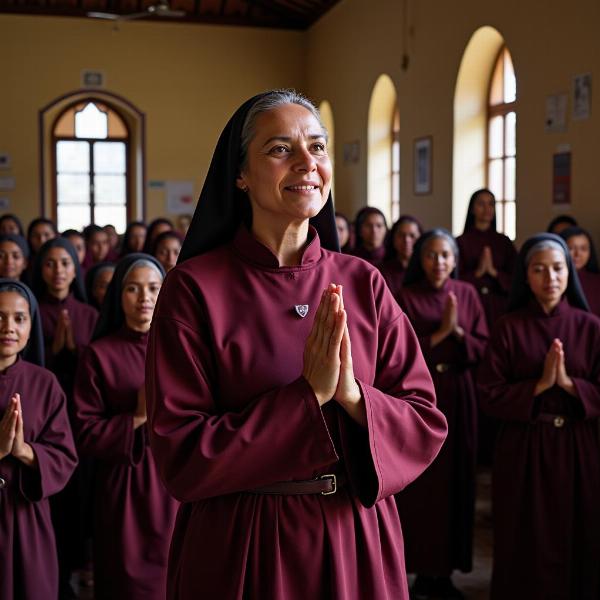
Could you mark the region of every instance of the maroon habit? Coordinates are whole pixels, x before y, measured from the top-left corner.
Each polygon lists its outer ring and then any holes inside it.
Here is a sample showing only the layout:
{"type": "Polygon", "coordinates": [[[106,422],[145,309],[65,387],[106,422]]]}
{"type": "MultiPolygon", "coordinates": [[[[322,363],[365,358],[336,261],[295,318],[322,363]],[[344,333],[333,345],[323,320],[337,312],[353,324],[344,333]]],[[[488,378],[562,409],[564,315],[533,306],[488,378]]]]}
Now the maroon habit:
{"type": "Polygon", "coordinates": [[[380,246],[380,247],[373,250],[368,250],[365,246],[360,246],[352,249],[351,254],[363,259],[375,266],[379,266],[383,261],[385,257],[386,251],[385,245],[380,246]]]}
{"type": "Polygon", "coordinates": [[[591,312],[600,317],[600,274],[591,272],[584,269],[578,271],[578,276],[584,293],[589,305],[591,312]]]}
{"type": "Polygon", "coordinates": [[[134,430],[133,417],[137,404],[137,392],[144,383],[144,365],[148,335],[124,328],[91,344],[82,357],[75,388],[76,426],[78,448],[82,454],[95,458],[94,515],[95,600],[164,600],[166,592],[167,558],[178,503],[169,496],[159,478],[144,425],[134,430]]]}
{"type": "Polygon", "coordinates": [[[459,248],[460,262],[459,277],[475,286],[479,292],[490,330],[498,318],[506,312],[511,282],[517,254],[513,244],[507,236],[492,229],[482,231],[474,227],[472,227],[456,239],[459,248]],[[477,278],[474,273],[477,269],[485,246],[490,246],[493,264],[498,273],[496,279],[488,274],[477,278]]]}
{"type": "Polygon", "coordinates": [[[472,568],[472,547],[475,500],[475,474],[477,439],[477,400],[472,370],[482,358],[488,338],[488,331],[484,312],[475,289],[469,283],[448,279],[440,289],[436,289],[426,280],[404,287],[398,299],[415,329],[426,361],[433,379],[439,408],[445,414],[448,424],[448,437],[436,459],[424,474],[396,497],[404,532],[407,571],[433,576],[450,576],[454,568],[468,573],[472,568]],[[439,329],[445,304],[451,290],[457,297],[458,322],[465,332],[463,340],[459,341],[451,335],[435,346],[431,347],[431,335],[439,329]]]}
{"type": "Polygon", "coordinates": [[[550,315],[546,315],[538,303],[532,300],[528,306],[508,314],[500,320],[494,332],[479,375],[482,406],[488,413],[503,421],[496,443],[493,472],[494,560],[491,599],[496,600],[598,600],[600,588],[600,448],[598,436],[598,419],[600,415],[600,321],[593,315],[572,307],[563,299],[550,315]],[[573,379],[579,398],[570,395],[556,385],[535,397],[534,389],[542,373],[545,358],[554,338],[559,338],[563,344],[567,374],[573,379]]]}
{"type": "MultiPolygon", "coordinates": [[[[70,293],[65,300],[59,300],[46,292],[42,298],[38,299],[44,338],[46,365],[56,376],[67,397],[67,410],[72,423],[74,414],[72,397],[78,358],[86,345],[90,342],[98,316],[96,309],[78,300],[70,293]],[[52,345],[59,317],[63,309],[68,310],[71,321],[76,349],[75,353],[64,347],[56,356],[52,354],[52,345]]],[[[56,533],[61,575],[61,587],[63,587],[72,570],[84,566],[86,560],[85,540],[90,534],[91,489],[92,467],[90,461],[83,460],[64,489],[52,498],[52,515],[56,533]]]]}
{"type": "Polygon", "coordinates": [[[78,463],[66,409],[65,396],[54,375],[38,366],[19,359],[16,363],[0,374],[0,415],[4,413],[14,393],[20,393],[24,423],[24,440],[32,446],[37,460],[37,467],[28,467],[10,455],[0,461],[0,599],[5,600],[34,600],[55,599],[58,595],[58,570],[54,532],[51,520],[48,497],[62,490],[78,463]]]}
{"type": "Polygon", "coordinates": [[[379,268],[393,296],[397,298],[402,288],[403,281],[406,271],[401,262],[395,258],[384,261],[379,267],[379,268]]]}
{"type": "Polygon", "coordinates": [[[446,435],[445,417],[436,409],[433,385],[412,328],[377,270],[357,258],[322,250],[314,228],[299,267],[280,267],[276,257],[241,227],[232,243],[188,260],[169,273],[161,291],[151,331],[147,363],[147,390],[151,441],[162,477],[173,495],[182,501],[172,541],[169,568],[168,598],[182,600],[227,600],[247,598],[290,600],[381,599],[408,600],[402,533],[393,495],[414,480],[434,459],[446,435]],[[332,282],[343,285],[355,374],[366,405],[368,428],[361,428],[334,400],[321,407],[302,373],[304,347],[323,291],[332,282]],[[260,495],[247,491],[280,481],[311,479],[331,472],[349,480],[333,495],[260,495]],[[301,317],[300,304],[309,306],[306,318],[301,317]]]}

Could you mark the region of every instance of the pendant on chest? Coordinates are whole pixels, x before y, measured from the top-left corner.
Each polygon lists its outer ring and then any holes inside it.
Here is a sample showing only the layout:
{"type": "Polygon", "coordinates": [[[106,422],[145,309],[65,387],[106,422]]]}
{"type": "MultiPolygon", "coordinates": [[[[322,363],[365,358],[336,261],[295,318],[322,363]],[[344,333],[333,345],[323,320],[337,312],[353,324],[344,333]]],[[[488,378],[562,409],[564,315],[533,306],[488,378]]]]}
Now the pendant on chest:
{"type": "Polygon", "coordinates": [[[309,305],[305,304],[301,304],[303,305],[295,305],[294,307],[295,311],[299,317],[304,318],[306,317],[309,311],[309,305]]]}

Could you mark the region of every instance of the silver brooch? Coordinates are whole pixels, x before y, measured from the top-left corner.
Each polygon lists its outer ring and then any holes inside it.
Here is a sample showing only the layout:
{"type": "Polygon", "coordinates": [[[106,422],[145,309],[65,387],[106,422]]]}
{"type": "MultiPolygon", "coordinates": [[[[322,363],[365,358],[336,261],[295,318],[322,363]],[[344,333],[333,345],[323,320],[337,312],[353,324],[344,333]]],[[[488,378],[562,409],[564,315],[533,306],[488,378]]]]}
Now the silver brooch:
{"type": "Polygon", "coordinates": [[[305,304],[301,304],[303,305],[295,305],[294,307],[297,314],[302,318],[306,317],[308,313],[309,309],[309,305],[305,304]]]}

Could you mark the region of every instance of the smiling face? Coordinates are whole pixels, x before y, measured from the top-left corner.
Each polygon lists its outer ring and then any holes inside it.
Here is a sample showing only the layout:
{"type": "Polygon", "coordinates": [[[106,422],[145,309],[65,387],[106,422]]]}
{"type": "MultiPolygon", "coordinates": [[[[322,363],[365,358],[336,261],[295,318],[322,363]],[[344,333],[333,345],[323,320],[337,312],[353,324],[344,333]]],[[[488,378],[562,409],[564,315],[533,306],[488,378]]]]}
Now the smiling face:
{"type": "Polygon", "coordinates": [[[572,235],[566,242],[573,260],[574,265],[577,270],[583,269],[589,261],[591,252],[590,243],[586,235],[582,234],[583,235],[572,235]]]}
{"type": "Polygon", "coordinates": [[[239,188],[247,191],[252,208],[253,219],[269,223],[298,223],[317,215],[327,200],[331,185],[332,167],[327,151],[327,142],[325,132],[317,119],[308,109],[296,104],[285,104],[257,115],[255,125],[255,134],[248,147],[246,163],[243,167],[237,182],[239,188]]]}
{"type": "Polygon", "coordinates": [[[31,322],[29,305],[26,299],[17,292],[7,291],[0,293],[0,363],[4,369],[16,361],[18,353],[24,349],[28,341],[31,330],[31,322]]]}
{"type": "Polygon", "coordinates": [[[27,265],[27,262],[20,247],[16,243],[9,241],[0,242],[0,277],[15,279],[19,279],[22,273],[25,269],[27,265]]]}
{"type": "Polygon", "coordinates": [[[71,284],[75,278],[76,274],[75,266],[70,254],[63,247],[53,247],[48,250],[42,263],[42,277],[47,286],[48,292],[53,296],[62,299],[68,295],[71,284]]]}
{"type": "Polygon", "coordinates": [[[560,301],[568,286],[569,271],[564,254],[557,249],[544,249],[535,253],[531,258],[527,267],[527,280],[532,293],[542,307],[548,312],[554,308],[560,301]]]}
{"type": "Polygon", "coordinates": [[[141,266],[132,270],[124,281],[122,291],[121,300],[127,326],[136,331],[147,332],[150,327],[155,305],[162,282],[162,278],[157,269],[145,266],[141,266]]]}
{"type": "Polygon", "coordinates": [[[440,288],[450,276],[456,265],[456,259],[453,248],[449,241],[443,237],[434,237],[426,242],[422,250],[421,261],[423,270],[428,280],[434,288],[440,288]]]}

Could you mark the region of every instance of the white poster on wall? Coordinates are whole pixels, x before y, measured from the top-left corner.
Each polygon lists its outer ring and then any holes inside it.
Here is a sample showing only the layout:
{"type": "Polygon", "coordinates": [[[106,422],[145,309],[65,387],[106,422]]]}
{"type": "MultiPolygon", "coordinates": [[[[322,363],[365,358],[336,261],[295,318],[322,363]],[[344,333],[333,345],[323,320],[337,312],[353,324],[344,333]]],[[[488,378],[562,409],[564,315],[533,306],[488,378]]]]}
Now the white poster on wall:
{"type": "Polygon", "coordinates": [[[567,110],[568,98],[567,94],[558,94],[554,95],[546,96],[546,104],[545,127],[545,132],[562,132],[566,131],[567,125],[567,110]]]}
{"type": "Polygon", "coordinates": [[[166,181],[166,208],[168,213],[176,215],[187,214],[192,214],[194,211],[194,185],[192,181],[166,181]]]}

